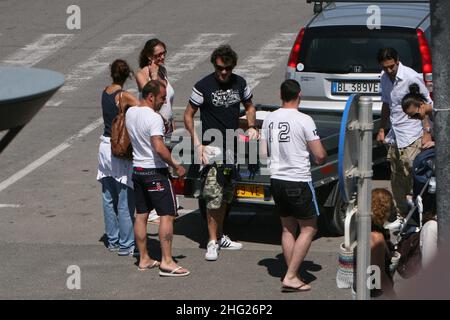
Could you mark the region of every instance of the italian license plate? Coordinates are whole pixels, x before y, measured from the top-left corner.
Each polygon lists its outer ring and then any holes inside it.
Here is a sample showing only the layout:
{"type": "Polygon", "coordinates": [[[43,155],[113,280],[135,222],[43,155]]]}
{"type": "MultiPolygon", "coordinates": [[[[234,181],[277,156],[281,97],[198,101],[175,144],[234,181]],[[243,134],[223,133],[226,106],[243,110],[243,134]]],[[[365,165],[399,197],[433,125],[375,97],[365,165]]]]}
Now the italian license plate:
{"type": "Polygon", "coordinates": [[[264,198],[264,190],[263,186],[248,184],[238,184],[236,188],[236,196],[240,198],[264,198]]]}
{"type": "Polygon", "coordinates": [[[372,94],[376,95],[380,94],[380,82],[356,82],[333,81],[331,85],[331,90],[332,94],[351,94],[355,93],[366,94],[372,94]]]}

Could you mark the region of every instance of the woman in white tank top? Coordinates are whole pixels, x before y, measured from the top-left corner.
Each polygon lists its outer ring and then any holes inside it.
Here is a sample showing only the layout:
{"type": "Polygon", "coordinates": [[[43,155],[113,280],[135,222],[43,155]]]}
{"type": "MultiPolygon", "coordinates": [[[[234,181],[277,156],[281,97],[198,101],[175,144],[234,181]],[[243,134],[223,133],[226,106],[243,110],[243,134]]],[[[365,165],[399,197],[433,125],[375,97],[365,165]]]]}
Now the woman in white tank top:
{"type": "MultiPolygon", "coordinates": [[[[173,105],[174,94],[174,90],[167,77],[167,72],[164,66],[165,59],[167,51],[166,50],[166,45],[158,39],[154,38],[147,41],[139,56],[139,63],[140,69],[136,74],[136,80],[140,94],[139,93],[139,98],[141,98],[142,89],[149,80],[158,80],[162,82],[166,85],[167,98],[165,103],[160,109],[159,113],[163,118],[165,126],[165,138],[170,140],[171,135],[175,128],[172,105],[173,105]]],[[[152,210],[149,215],[148,221],[155,224],[159,224],[159,216],[157,215],[155,210],[152,210]]],[[[177,205],[178,203],[178,197],[177,199],[177,205]]]]}
{"type": "Polygon", "coordinates": [[[166,53],[166,45],[161,41],[155,38],[147,41],[139,56],[139,65],[141,69],[136,74],[136,79],[139,91],[141,92],[146,83],[151,80],[159,80],[166,85],[167,97],[166,102],[162,107],[159,113],[163,118],[166,130],[165,137],[169,139],[174,129],[174,120],[172,107],[174,96],[174,90],[167,77],[167,73],[164,65],[166,53]]]}

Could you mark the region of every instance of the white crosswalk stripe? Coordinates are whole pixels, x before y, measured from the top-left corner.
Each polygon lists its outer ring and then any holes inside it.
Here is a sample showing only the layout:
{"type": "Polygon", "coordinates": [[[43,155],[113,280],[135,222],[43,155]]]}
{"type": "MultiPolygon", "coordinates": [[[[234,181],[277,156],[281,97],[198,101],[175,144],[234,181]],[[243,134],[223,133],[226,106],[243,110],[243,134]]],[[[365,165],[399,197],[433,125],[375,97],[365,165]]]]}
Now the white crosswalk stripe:
{"type": "Polygon", "coordinates": [[[65,46],[71,41],[74,36],[73,34],[44,34],[35,41],[18,50],[3,60],[2,64],[13,66],[18,66],[29,67],[33,66],[65,46]]]}
{"type": "MultiPolygon", "coordinates": [[[[107,70],[109,65],[114,59],[123,58],[136,50],[136,48],[141,47],[145,42],[145,41],[155,36],[152,34],[121,34],[118,38],[111,41],[104,47],[96,51],[85,61],[77,65],[65,78],[65,85],[59,90],[58,95],[62,94],[64,99],[65,94],[75,91],[83,84],[85,84],[94,77],[107,70]]],[[[63,100],[60,98],[54,98],[46,103],[45,107],[56,107],[62,104],[63,100]]]]}
{"type": "MultiPolygon", "coordinates": [[[[87,61],[80,64],[66,77],[66,85],[58,91],[66,94],[79,88],[81,83],[85,84],[95,76],[107,69],[108,64],[116,58],[125,56],[134,51],[136,47],[143,45],[147,39],[153,37],[153,35],[133,34],[124,34],[101,49],[97,50],[87,61]]],[[[171,82],[175,82],[181,78],[185,72],[192,70],[198,64],[208,57],[213,49],[227,40],[233,34],[200,34],[194,41],[182,47],[183,52],[175,53],[173,58],[167,60],[167,65],[176,66],[169,69],[169,75],[171,82]]],[[[32,172],[68,148],[74,143],[103,124],[103,118],[99,118],[80,131],[30,164],[7,179],[0,183],[0,192],[32,172]]],[[[48,102],[46,106],[54,106],[59,105],[64,101],[60,99],[48,102]]]]}
{"type": "Polygon", "coordinates": [[[84,62],[75,67],[73,71],[66,77],[66,84],[59,90],[64,93],[78,89],[81,83],[84,83],[107,69],[109,65],[114,59],[123,58],[133,52],[137,48],[143,46],[146,40],[147,40],[155,36],[152,34],[122,34],[120,37],[110,42],[104,47],[98,50],[84,62]]]}
{"type": "Polygon", "coordinates": [[[63,143],[56,147],[51,150],[41,157],[17,172],[5,180],[0,183],[0,192],[1,192],[39,167],[47,162],[60,153],[71,146],[74,142],[80,139],[103,124],[103,120],[104,119],[100,118],[95,121],[84,128],[76,134],[66,139],[63,143]]]}
{"type": "MultiPolygon", "coordinates": [[[[87,83],[96,76],[107,70],[109,64],[115,59],[129,55],[144,44],[146,40],[154,36],[150,34],[123,34],[92,54],[86,61],[79,64],[66,77],[66,84],[58,91],[64,95],[53,101],[48,102],[47,105],[57,106],[62,104],[67,94],[76,90],[87,83]]],[[[295,34],[287,33],[282,33],[277,35],[259,50],[257,54],[246,59],[242,65],[236,68],[235,72],[244,76],[252,88],[256,87],[262,79],[269,76],[273,71],[289,53],[295,34]]],[[[227,41],[234,34],[200,34],[193,41],[185,45],[166,61],[171,82],[175,82],[182,78],[186,73],[192,70],[200,63],[209,57],[213,49],[227,41]]],[[[47,34],[5,59],[11,65],[31,66],[46,58],[69,43],[72,35],[47,34]],[[26,57],[28,52],[30,56],[26,57]]],[[[10,177],[0,183],[0,192],[4,190],[48,161],[103,124],[103,119],[99,118],[74,135],[68,138],[61,144],[10,177]]]]}
{"type": "Polygon", "coordinates": [[[211,34],[199,34],[197,38],[194,41],[183,46],[180,51],[167,59],[166,63],[170,81],[175,82],[180,79],[185,72],[192,70],[200,63],[209,57],[213,49],[226,42],[233,34],[211,34]]]}
{"type": "Polygon", "coordinates": [[[253,89],[258,85],[261,79],[269,77],[275,68],[281,63],[283,59],[286,59],[291,49],[291,46],[295,39],[296,34],[292,33],[279,33],[260,49],[257,54],[246,59],[243,64],[237,66],[234,72],[242,76],[246,79],[249,86],[253,89]]]}

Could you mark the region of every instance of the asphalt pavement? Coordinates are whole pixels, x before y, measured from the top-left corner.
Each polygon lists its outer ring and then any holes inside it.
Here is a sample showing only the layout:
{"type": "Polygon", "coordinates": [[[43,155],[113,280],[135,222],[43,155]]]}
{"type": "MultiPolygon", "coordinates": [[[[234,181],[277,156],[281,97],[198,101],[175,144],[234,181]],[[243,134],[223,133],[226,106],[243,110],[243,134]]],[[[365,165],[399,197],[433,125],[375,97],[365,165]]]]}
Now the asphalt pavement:
{"type": "MultiPolygon", "coordinates": [[[[0,64],[26,66],[55,70],[65,75],[66,84],[22,131],[0,156],[0,256],[0,299],[103,299],[206,300],[239,299],[259,300],[272,299],[352,299],[349,290],[338,290],[335,282],[338,251],[342,238],[323,235],[315,240],[300,273],[313,286],[311,292],[288,294],[280,293],[281,279],[286,269],[281,252],[279,219],[270,212],[233,212],[227,224],[227,233],[245,245],[242,251],[222,251],[217,262],[205,262],[206,226],[199,213],[196,200],[182,199],[184,213],[175,223],[174,254],[179,263],[192,271],[186,278],[160,278],[156,270],[138,272],[134,257],[120,257],[106,250],[103,240],[104,231],[100,184],[96,181],[99,138],[102,133],[100,98],[101,91],[109,83],[108,66],[115,58],[126,58],[135,69],[139,52],[146,40],[155,36],[166,42],[168,50],[167,65],[175,90],[174,112],[177,124],[182,126],[182,115],[193,85],[202,77],[213,71],[208,56],[218,44],[230,43],[240,56],[236,72],[247,77],[253,88],[255,103],[279,104],[278,89],[284,78],[287,59],[297,32],[312,14],[312,6],[297,0],[204,1],[200,0],[178,1],[173,0],[77,1],[81,11],[81,30],[69,30],[66,23],[70,15],[65,11],[73,2],[42,0],[17,2],[6,0],[0,2],[0,64]],[[80,278],[72,283],[73,270],[79,270],[80,278]]],[[[153,258],[160,257],[156,226],[149,225],[149,245],[153,258]]],[[[134,80],[128,83],[128,89],[135,90],[134,80]]]]}

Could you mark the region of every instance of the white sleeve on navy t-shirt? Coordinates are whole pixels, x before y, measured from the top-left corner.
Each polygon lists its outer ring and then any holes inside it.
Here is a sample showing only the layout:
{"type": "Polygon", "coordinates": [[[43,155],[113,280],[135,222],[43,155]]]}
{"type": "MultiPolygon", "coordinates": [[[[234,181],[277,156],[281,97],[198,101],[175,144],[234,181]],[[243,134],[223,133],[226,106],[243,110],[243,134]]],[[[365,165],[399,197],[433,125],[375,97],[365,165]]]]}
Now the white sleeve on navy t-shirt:
{"type": "Polygon", "coordinates": [[[194,86],[192,90],[192,92],[189,101],[191,104],[193,106],[198,108],[199,107],[203,104],[204,101],[203,94],[194,86]]]}

